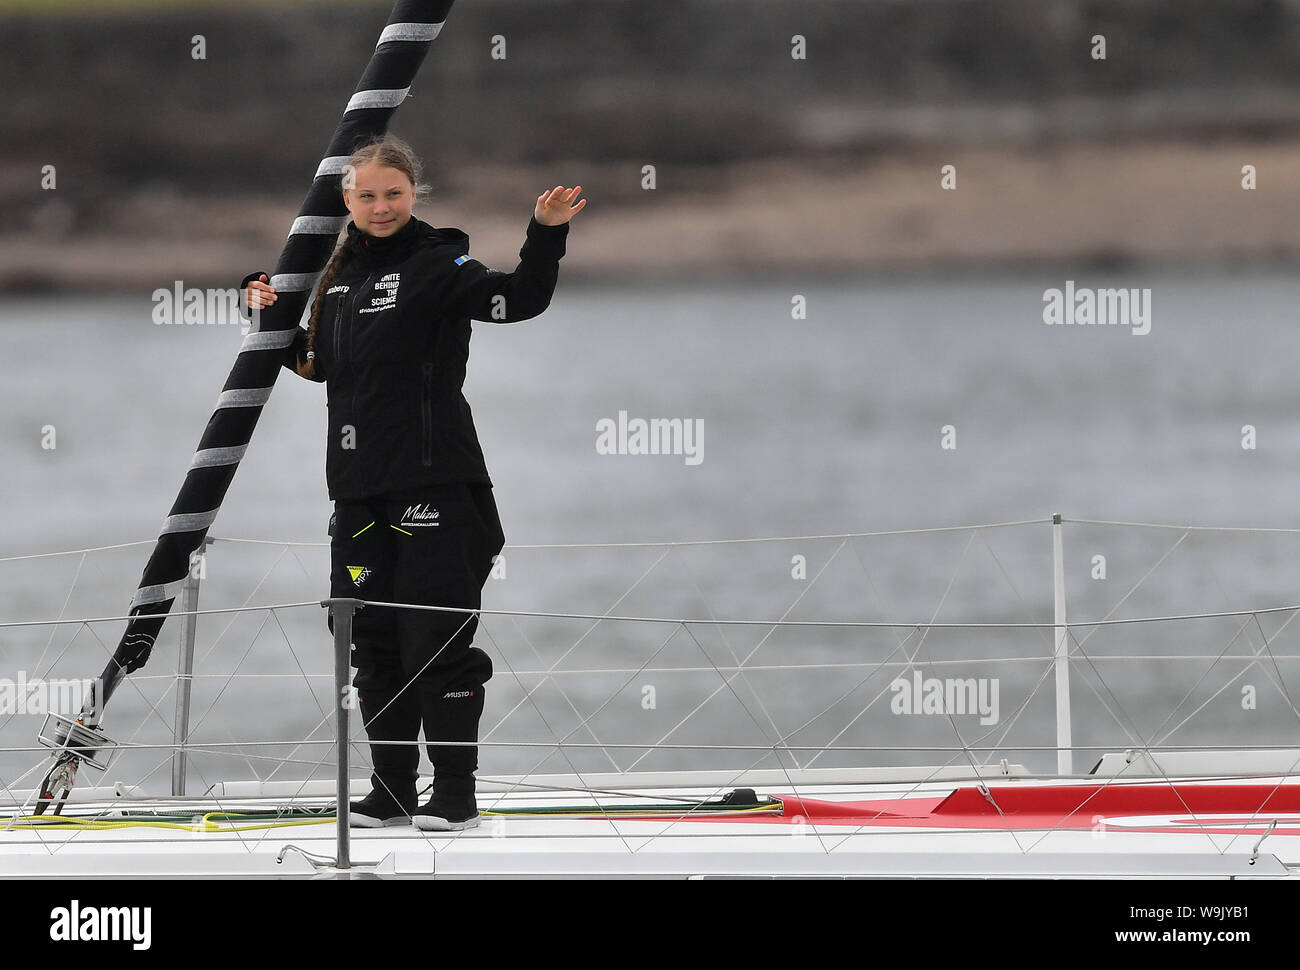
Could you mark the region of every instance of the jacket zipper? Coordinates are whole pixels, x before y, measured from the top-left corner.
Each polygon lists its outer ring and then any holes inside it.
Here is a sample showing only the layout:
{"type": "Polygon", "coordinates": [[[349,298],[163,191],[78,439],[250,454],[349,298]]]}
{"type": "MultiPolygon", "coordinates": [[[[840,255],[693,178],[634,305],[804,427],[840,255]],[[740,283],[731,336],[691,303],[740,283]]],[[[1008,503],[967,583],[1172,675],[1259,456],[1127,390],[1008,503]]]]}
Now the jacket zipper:
{"type": "Polygon", "coordinates": [[[349,309],[346,319],[348,324],[349,338],[349,362],[353,349],[354,312],[350,312],[354,310],[357,293],[369,286],[375,274],[371,273],[366,278],[359,286],[352,286],[340,301],[336,313],[335,353],[337,361],[340,352],[341,340],[338,324],[343,317],[343,310],[346,305],[349,309]]]}
{"type": "Polygon", "coordinates": [[[356,419],[356,400],[357,384],[353,354],[354,354],[354,318],[355,302],[357,293],[369,286],[374,274],[370,273],[361,285],[350,289],[347,295],[350,311],[347,317],[349,325],[349,361],[353,371],[351,408],[349,416],[354,423],[356,419]]]}
{"type": "Polygon", "coordinates": [[[422,390],[422,415],[423,441],[422,462],[425,467],[432,466],[432,409],[431,405],[432,387],[432,374],[433,366],[432,362],[424,362],[422,366],[423,375],[422,390]]]}
{"type": "Polygon", "coordinates": [[[344,297],[341,293],[336,305],[336,312],[334,320],[334,362],[336,366],[340,363],[340,329],[343,305],[344,303],[344,297]]]}

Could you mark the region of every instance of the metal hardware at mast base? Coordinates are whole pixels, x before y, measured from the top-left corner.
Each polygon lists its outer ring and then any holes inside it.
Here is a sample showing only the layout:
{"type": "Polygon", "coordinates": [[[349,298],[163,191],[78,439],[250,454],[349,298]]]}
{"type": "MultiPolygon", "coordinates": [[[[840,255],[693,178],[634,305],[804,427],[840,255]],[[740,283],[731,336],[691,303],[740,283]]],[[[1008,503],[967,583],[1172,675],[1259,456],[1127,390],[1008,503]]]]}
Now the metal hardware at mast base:
{"type": "Polygon", "coordinates": [[[38,734],[38,743],[61,752],[69,751],[86,765],[102,771],[107,770],[117,752],[119,743],[108,736],[98,727],[88,727],[77,720],[49,711],[38,734]]]}

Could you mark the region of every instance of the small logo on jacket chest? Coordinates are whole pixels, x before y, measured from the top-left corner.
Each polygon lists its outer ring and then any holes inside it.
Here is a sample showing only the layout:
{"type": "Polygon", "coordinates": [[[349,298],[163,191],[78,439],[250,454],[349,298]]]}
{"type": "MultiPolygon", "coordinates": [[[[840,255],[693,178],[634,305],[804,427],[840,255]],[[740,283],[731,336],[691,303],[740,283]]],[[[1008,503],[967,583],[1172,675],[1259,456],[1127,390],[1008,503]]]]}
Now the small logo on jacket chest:
{"type": "Polygon", "coordinates": [[[439,527],[439,510],[431,509],[428,503],[408,507],[399,524],[403,526],[422,527],[439,527]]]}
{"type": "Polygon", "coordinates": [[[400,273],[394,272],[384,276],[374,284],[374,293],[369,306],[360,308],[357,313],[369,313],[380,312],[393,308],[396,303],[398,290],[400,282],[400,273]]]}

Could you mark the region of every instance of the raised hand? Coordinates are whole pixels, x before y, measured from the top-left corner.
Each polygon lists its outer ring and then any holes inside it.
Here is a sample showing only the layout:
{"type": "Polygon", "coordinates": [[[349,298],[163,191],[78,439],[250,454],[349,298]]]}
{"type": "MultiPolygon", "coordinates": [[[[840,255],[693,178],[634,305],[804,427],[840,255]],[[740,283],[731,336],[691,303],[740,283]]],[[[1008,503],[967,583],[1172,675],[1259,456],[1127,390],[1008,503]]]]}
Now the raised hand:
{"type": "Polygon", "coordinates": [[[577,205],[573,205],[573,201],[582,190],[580,184],[569,190],[560,185],[538,197],[533,217],[542,225],[555,226],[566,223],[586,205],[587,199],[582,199],[577,205]]]}

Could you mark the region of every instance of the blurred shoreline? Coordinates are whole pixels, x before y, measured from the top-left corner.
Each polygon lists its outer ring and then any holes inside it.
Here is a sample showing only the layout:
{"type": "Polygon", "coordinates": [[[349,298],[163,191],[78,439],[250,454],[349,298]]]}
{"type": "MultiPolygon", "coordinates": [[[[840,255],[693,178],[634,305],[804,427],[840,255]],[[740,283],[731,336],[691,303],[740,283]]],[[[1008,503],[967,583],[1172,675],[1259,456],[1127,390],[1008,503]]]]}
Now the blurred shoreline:
{"type": "MultiPolygon", "coordinates": [[[[895,272],[918,273],[985,267],[1075,266],[1117,268],[1169,263],[1274,264],[1300,261],[1300,167],[1295,143],[1227,141],[1207,146],[1178,142],[1130,145],[1089,145],[1007,153],[985,148],[876,157],[868,164],[775,160],[661,173],[661,186],[639,205],[605,198],[600,187],[621,177],[617,167],[578,162],[495,171],[484,165],[456,174],[457,190],[439,193],[415,214],[434,225],[465,228],[475,257],[496,268],[513,269],[536,194],[555,183],[581,183],[590,205],[573,222],[562,272],[566,280],[641,280],[790,275],[840,277],[895,272]],[[1240,168],[1255,165],[1260,188],[1242,190],[1240,168]],[[956,166],[957,189],[940,188],[940,167],[956,166]]],[[[105,204],[95,229],[50,231],[66,215],[57,198],[46,201],[28,232],[0,234],[0,288],[8,292],[151,290],[180,279],[197,286],[230,286],[258,267],[271,272],[299,202],[267,196],[208,198],[159,191],[105,204]]]]}
{"type": "MultiPolygon", "coordinates": [[[[681,0],[668,12],[607,0],[488,0],[457,5],[392,127],[424,158],[434,202],[416,211],[427,222],[467,230],[477,259],[512,269],[536,194],[556,184],[581,184],[590,203],[573,225],[565,278],[618,281],[789,274],[834,276],[1036,266],[1300,262],[1300,4],[1279,0],[799,0],[681,0]],[[1089,57],[1094,36],[1108,39],[1106,60],[1089,57]],[[956,190],[939,186],[944,165],[956,166],[956,190]],[[1258,188],[1241,188],[1245,165],[1255,166],[1258,188]],[[794,36],[806,38],[806,59],[789,56],[794,36]],[[504,60],[489,55],[496,37],[508,44],[504,60]],[[647,165],[655,166],[656,189],[641,187],[647,165]]],[[[225,7],[198,3],[112,8],[84,4],[79,18],[20,12],[0,1],[0,79],[13,94],[0,108],[10,145],[0,163],[0,198],[11,216],[0,230],[0,292],[139,290],[173,285],[230,286],[256,267],[271,270],[322,152],[391,6],[385,0],[225,7]],[[40,185],[46,165],[58,172],[54,191],[40,185]]]]}

